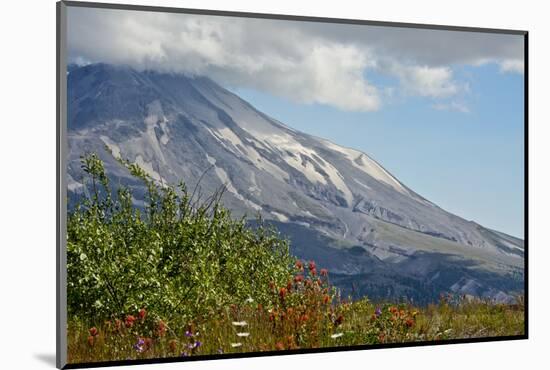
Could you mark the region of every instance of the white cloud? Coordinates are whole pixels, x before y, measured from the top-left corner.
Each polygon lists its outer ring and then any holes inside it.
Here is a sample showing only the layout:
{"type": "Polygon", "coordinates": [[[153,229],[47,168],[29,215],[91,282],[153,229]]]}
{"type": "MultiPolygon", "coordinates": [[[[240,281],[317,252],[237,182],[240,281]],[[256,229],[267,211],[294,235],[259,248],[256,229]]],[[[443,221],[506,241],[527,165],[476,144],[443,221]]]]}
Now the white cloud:
{"type": "Polygon", "coordinates": [[[313,46],[308,54],[300,61],[279,74],[281,78],[274,80],[270,78],[264,81],[262,88],[267,89],[273,89],[285,96],[289,96],[304,103],[318,103],[332,105],[345,110],[366,111],[379,109],[380,101],[378,89],[368,83],[363,76],[363,72],[369,64],[367,55],[356,47],[343,45],[330,44],[313,46]]]}
{"type": "Polygon", "coordinates": [[[437,98],[445,98],[456,94],[463,89],[457,82],[453,80],[453,73],[451,69],[447,67],[410,66],[405,66],[396,64],[389,70],[398,77],[407,93],[426,97],[437,98]]]}
{"type": "Polygon", "coordinates": [[[500,67],[501,72],[513,72],[523,74],[524,72],[524,62],[523,60],[519,60],[515,59],[517,60],[505,60],[499,63],[500,67]]]}
{"type": "Polygon", "coordinates": [[[505,73],[511,73],[524,74],[524,63],[523,59],[492,59],[484,58],[475,61],[472,65],[477,66],[481,66],[489,64],[496,64],[499,66],[500,72],[505,73]]]}
{"type": "Polygon", "coordinates": [[[378,27],[260,19],[69,7],[68,18],[68,35],[69,55],[73,61],[100,62],[129,65],[135,68],[208,76],[218,82],[229,86],[254,88],[302,103],[316,103],[330,105],[343,110],[370,111],[380,109],[384,99],[399,92],[434,99],[448,98],[466,91],[467,86],[454,78],[450,65],[458,63],[480,64],[488,61],[498,64],[503,72],[520,72],[523,64],[523,44],[520,36],[378,27]],[[395,86],[378,87],[369,79],[372,72],[381,72],[396,78],[398,82],[395,86]]]}
{"type": "Polygon", "coordinates": [[[311,37],[298,29],[286,28],[287,22],[231,18],[107,10],[92,12],[78,8],[69,9],[69,42],[71,55],[81,59],[119,64],[126,64],[139,69],[152,69],[170,72],[205,75],[225,84],[256,88],[304,103],[318,103],[331,105],[344,110],[368,111],[378,109],[380,105],[379,91],[366,80],[363,72],[375,62],[369,59],[368,50],[351,44],[339,43],[311,37]]]}

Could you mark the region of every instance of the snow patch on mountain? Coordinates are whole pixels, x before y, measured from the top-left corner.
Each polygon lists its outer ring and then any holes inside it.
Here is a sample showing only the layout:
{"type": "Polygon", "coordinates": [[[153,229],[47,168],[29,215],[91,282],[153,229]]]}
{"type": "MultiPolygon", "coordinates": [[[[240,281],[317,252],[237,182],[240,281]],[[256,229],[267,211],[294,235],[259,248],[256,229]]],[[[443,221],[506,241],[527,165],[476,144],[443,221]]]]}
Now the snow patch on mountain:
{"type": "Polygon", "coordinates": [[[217,136],[229,141],[235,148],[238,148],[238,146],[244,147],[245,146],[239,137],[228,127],[223,127],[225,128],[218,129],[214,131],[216,135],[217,136]]]}
{"type": "Polygon", "coordinates": [[[148,105],[148,116],[143,120],[146,126],[146,130],[143,137],[144,139],[154,151],[157,158],[158,158],[163,162],[161,163],[166,163],[166,161],[158,139],[155,130],[156,127],[160,127],[159,122],[161,121],[159,117],[164,117],[161,103],[157,100],[148,105]]]}
{"type": "Polygon", "coordinates": [[[115,158],[119,158],[121,157],[121,153],[120,149],[116,143],[114,142],[108,137],[104,135],[101,135],[100,138],[110,150],[115,158]]]}
{"type": "Polygon", "coordinates": [[[207,154],[205,154],[208,162],[213,165],[216,174],[222,183],[229,192],[236,198],[241,201],[247,206],[257,211],[261,211],[262,207],[255,203],[249,200],[244,198],[237,190],[231,181],[227,173],[223,168],[216,166],[216,159],[212,157],[207,154]]]}
{"type": "Polygon", "coordinates": [[[360,181],[356,179],[353,179],[354,181],[367,190],[372,190],[372,188],[360,181]]]}
{"type": "Polygon", "coordinates": [[[138,155],[135,160],[134,163],[141,167],[149,176],[160,183],[165,182],[164,180],[158,172],[154,170],[153,166],[151,162],[145,161],[141,155],[138,155]]]}
{"type": "Polygon", "coordinates": [[[161,143],[164,145],[166,145],[170,139],[169,135],[170,133],[170,131],[167,124],[168,122],[167,118],[164,115],[161,122],[159,123],[162,130],[162,134],[160,138],[161,143]]]}
{"type": "Polygon", "coordinates": [[[290,176],[278,166],[260,155],[254,147],[250,145],[245,145],[242,141],[230,128],[216,129],[211,129],[207,127],[206,128],[219,143],[228,151],[236,155],[252,162],[254,166],[268,173],[278,179],[283,178],[281,179],[288,180],[290,176]],[[231,147],[226,144],[226,142],[231,143],[231,147]]]}
{"type": "Polygon", "coordinates": [[[259,195],[261,194],[261,190],[256,181],[256,176],[254,172],[251,172],[250,175],[250,184],[252,184],[248,187],[248,191],[251,193],[254,193],[255,195],[259,195]]]}
{"type": "Polygon", "coordinates": [[[349,159],[353,166],[361,170],[377,180],[381,181],[390,186],[399,192],[405,195],[411,195],[409,191],[396,179],[375,161],[362,152],[337,145],[327,140],[322,140],[327,147],[342,154],[349,159]]]}
{"type": "Polygon", "coordinates": [[[69,191],[75,192],[79,190],[84,188],[84,186],[82,183],[75,181],[73,177],[68,174],[67,177],[68,182],[67,185],[69,191]]]}
{"type": "Polygon", "coordinates": [[[278,151],[287,164],[294,168],[306,177],[311,183],[319,183],[323,185],[327,185],[327,178],[343,194],[348,206],[352,204],[353,199],[353,195],[339,171],[331,164],[326,161],[315,159],[320,157],[316,151],[303,145],[288,134],[282,133],[277,135],[264,136],[262,139],[266,144],[274,150],[278,151]]]}
{"type": "Polygon", "coordinates": [[[272,211],[271,213],[275,216],[276,216],[279,221],[284,222],[288,222],[289,220],[289,218],[283,214],[282,214],[278,212],[272,211]]]}
{"type": "Polygon", "coordinates": [[[348,206],[351,206],[353,201],[353,195],[351,191],[347,185],[346,185],[344,177],[340,173],[336,168],[327,162],[322,165],[323,170],[328,174],[330,180],[335,187],[343,193],[346,200],[348,206]]]}

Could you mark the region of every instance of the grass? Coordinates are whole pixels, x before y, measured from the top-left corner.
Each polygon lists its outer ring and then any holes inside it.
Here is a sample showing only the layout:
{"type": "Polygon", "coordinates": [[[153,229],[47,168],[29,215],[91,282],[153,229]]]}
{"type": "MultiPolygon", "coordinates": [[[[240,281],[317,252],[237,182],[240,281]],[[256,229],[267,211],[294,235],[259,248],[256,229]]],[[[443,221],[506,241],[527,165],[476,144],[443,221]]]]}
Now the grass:
{"type": "Polygon", "coordinates": [[[519,335],[524,334],[524,305],[521,299],[514,305],[495,304],[487,301],[450,296],[443,296],[439,303],[423,307],[415,307],[407,304],[373,303],[366,298],[356,301],[347,301],[332,295],[326,271],[321,269],[322,276],[318,276],[316,271],[305,267],[305,274],[298,273],[293,281],[282,287],[273,286],[269,293],[273,299],[273,305],[268,308],[249,299],[239,305],[231,305],[190,321],[186,325],[178,326],[159,318],[144,308],[133,314],[100,323],[87,322],[76,319],[70,320],[68,328],[68,358],[70,363],[157,358],[269,351],[396,343],[442,341],[446,340],[519,335]]]}

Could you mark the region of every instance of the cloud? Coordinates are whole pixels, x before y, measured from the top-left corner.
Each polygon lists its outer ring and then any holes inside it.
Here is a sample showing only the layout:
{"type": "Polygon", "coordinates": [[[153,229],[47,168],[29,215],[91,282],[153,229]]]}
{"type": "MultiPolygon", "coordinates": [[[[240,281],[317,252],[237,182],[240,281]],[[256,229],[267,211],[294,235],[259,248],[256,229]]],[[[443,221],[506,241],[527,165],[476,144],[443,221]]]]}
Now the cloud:
{"type": "Polygon", "coordinates": [[[523,58],[519,59],[503,59],[499,60],[495,59],[485,59],[485,58],[477,61],[472,65],[477,66],[481,66],[489,64],[498,64],[500,72],[505,73],[515,73],[523,75],[524,73],[524,62],[523,58]]]}
{"type": "Polygon", "coordinates": [[[456,111],[462,113],[470,113],[470,109],[469,108],[466,104],[460,102],[454,101],[452,101],[448,103],[437,103],[432,105],[432,108],[437,110],[446,111],[456,111]]]}
{"type": "Polygon", "coordinates": [[[497,63],[507,60],[524,60],[524,42],[523,35],[438,30],[375,26],[309,23],[301,26],[311,34],[317,35],[331,40],[353,42],[360,45],[366,45],[380,55],[392,56],[394,60],[398,60],[406,64],[434,66],[447,66],[455,64],[462,64],[475,65],[482,61],[489,61],[497,63]]]}
{"type": "Polygon", "coordinates": [[[454,95],[465,88],[453,80],[453,73],[451,69],[447,67],[410,66],[405,66],[397,64],[391,68],[391,72],[397,76],[401,82],[401,85],[405,88],[405,92],[415,95],[434,98],[444,98],[454,95]]]}
{"type": "Polygon", "coordinates": [[[500,65],[500,70],[503,72],[513,72],[523,74],[524,72],[524,62],[523,60],[519,60],[515,59],[517,60],[505,60],[499,63],[500,65]]]}
{"type": "Polygon", "coordinates": [[[520,37],[487,34],[364,26],[228,17],[69,7],[68,16],[68,35],[69,57],[71,61],[101,62],[128,65],[135,68],[196,75],[205,75],[226,86],[254,88],[298,102],[323,104],[350,111],[372,111],[380,108],[388,91],[399,90],[407,94],[436,99],[451,97],[464,91],[464,85],[455,80],[450,65],[458,63],[479,63],[489,60],[498,64],[502,72],[519,71],[523,58],[523,45],[520,37]],[[395,78],[397,85],[380,87],[373,83],[372,76],[378,72],[386,73],[395,78]]]}
{"type": "Polygon", "coordinates": [[[256,82],[259,87],[266,90],[272,90],[284,96],[291,97],[298,101],[306,103],[318,103],[332,105],[345,110],[364,111],[377,110],[380,106],[380,99],[378,89],[370,84],[363,76],[363,72],[368,66],[368,55],[353,46],[334,44],[324,45],[320,44],[312,46],[311,50],[299,61],[287,66],[285,70],[273,68],[273,74],[267,78],[263,78],[256,82]],[[280,77],[273,80],[272,75],[280,77]]]}
{"type": "Polygon", "coordinates": [[[304,103],[317,103],[331,105],[344,110],[367,111],[379,109],[380,103],[378,89],[371,85],[364,76],[364,71],[373,63],[366,48],[309,37],[298,29],[286,28],[287,22],[205,16],[200,16],[109,10],[96,10],[69,8],[69,45],[71,58],[77,59],[129,65],[139,69],[148,69],[208,76],[221,83],[243,87],[253,87],[304,103]]]}

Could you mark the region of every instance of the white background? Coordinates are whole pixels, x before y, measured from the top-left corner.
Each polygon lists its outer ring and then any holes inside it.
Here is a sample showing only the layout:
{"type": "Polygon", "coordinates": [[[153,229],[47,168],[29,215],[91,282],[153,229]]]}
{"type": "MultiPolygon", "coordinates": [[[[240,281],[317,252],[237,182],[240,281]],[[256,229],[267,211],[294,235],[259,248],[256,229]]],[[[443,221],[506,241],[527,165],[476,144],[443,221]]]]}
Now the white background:
{"type": "MultiPolygon", "coordinates": [[[[51,0],[21,1],[3,1],[1,13],[0,144],[0,355],[0,367],[5,369],[22,368],[27,369],[54,368],[55,359],[55,118],[55,2],[51,0]]],[[[126,0],[139,4],[331,17],[498,28],[525,29],[530,31],[530,138],[530,244],[530,340],[522,341],[318,354],[143,366],[139,369],[255,369],[306,368],[325,369],[360,368],[453,369],[498,369],[547,368],[550,331],[549,267],[550,253],[546,212],[550,205],[548,193],[549,101],[547,91],[550,41],[548,15],[543,1],[417,0],[355,1],[351,0],[321,1],[274,0],[270,1],[240,0],[165,1],[126,0]]]]}

